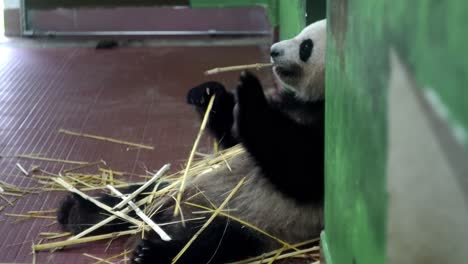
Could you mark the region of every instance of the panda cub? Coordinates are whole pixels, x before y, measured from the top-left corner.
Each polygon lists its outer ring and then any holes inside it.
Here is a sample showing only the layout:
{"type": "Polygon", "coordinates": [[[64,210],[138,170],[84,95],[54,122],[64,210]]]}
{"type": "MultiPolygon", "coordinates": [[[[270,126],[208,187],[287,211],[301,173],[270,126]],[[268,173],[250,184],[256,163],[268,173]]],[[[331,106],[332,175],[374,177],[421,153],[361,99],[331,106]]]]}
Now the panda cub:
{"type": "MultiPolygon", "coordinates": [[[[202,115],[206,109],[210,96],[216,95],[208,126],[212,133],[225,148],[241,143],[247,151],[228,161],[231,168],[224,167],[188,180],[183,197],[192,197],[190,202],[210,207],[210,202],[218,207],[242,178],[247,179],[225,208],[233,216],[243,220],[288,243],[301,242],[318,236],[323,226],[324,164],[324,93],[326,21],[322,20],[307,27],[295,38],[274,44],[271,48],[271,59],[274,64],[274,72],[285,89],[266,95],[258,79],[249,72],[242,73],[234,94],[227,91],[221,83],[207,82],[191,89],[186,98],[202,115]],[[204,195],[195,195],[201,191],[204,195]]],[[[259,255],[282,246],[278,242],[229,218],[218,216],[200,235],[176,263],[224,263],[259,255]]],[[[165,226],[164,230],[172,237],[172,241],[163,241],[155,234],[150,232],[145,239],[140,239],[133,252],[132,263],[170,263],[173,259],[205,222],[207,218],[200,220],[165,226]]],[[[106,218],[102,211],[93,204],[75,195],[70,195],[63,201],[58,213],[58,220],[66,230],[76,233],[106,218]]],[[[157,224],[179,220],[173,216],[174,200],[167,197],[163,207],[153,218],[157,224]]],[[[100,229],[101,233],[127,229],[129,225],[117,220],[100,229]]],[[[180,204],[185,220],[201,216],[192,212],[200,210],[184,203],[180,204]]],[[[119,198],[105,195],[99,200],[111,206],[119,202],[119,198]]],[[[121,192],[132,192],[128,189],[121,192]]]]}

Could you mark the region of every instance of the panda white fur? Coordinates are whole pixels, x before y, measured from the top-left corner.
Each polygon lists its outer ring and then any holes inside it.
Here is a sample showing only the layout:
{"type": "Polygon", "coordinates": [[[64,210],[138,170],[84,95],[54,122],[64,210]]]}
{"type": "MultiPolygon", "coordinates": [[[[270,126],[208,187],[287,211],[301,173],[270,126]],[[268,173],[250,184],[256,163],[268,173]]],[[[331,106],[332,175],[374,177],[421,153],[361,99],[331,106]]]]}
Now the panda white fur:
{"type": "MultiPolygon", "coordinates": [[[[279,238],[290,243],[301,242],[318,236],[323,227],[324,161],[324,86],[326,22],[322,20],[307,27],[295,38],[274,44],[271,49],[271,58],[274,65],[274,71],[280,81],[288,89],[266,96],[258,79],[250,73],[242,73],[235,94],[226,91],[222,84],[215,82],[207,82],[191,89],[187,96],[188,102],[196,107],[199,112],[203,113],[212,94],[216,95],[208,126],[214,136],[218,138],[223,147],[230,147],[240,142],[247,151],[229,161],[231,170],[222,168],[190,180],[184,195],[188,197],[201,191],[205,194],[196,196],[191,201],[210,207],[204,196],[218,206],[225,200],[228,193],[246,176],[246,181],[229,203],[230,214],[250,223],[279,238]]],[[[281,246],[275,241],[231,219],[218,216],[185,253],[177,263],[223,263],[261,254],[281,246]]],[[[155,234],[150,233],[146,239],[139,241],[132,256],[133,263],[171,263],[172,259],[207,220],[190,222],[167,226],[163,229],[173,238],[170,242],[163,241],[155,234]]],[[[102,211],[89,202],[75,195],[71,195],[63,201],[58,213],[58,220],[66,230],[77,233],[105,218],[102,211]]],[[[168,198],[165,207],[153,217],[156,223],[173,221],[173,200],[168,198]]],[[[127,224],[116,221],[102,228],[99,232],[110,232],[128,228],[127,224]]],[[[201,216],[190,213],[198,209],[182,204],[185,219],[201,216]]],[[[109,205],[116,204],[120,199],[105,195],[100,200],[109,205]]]]}

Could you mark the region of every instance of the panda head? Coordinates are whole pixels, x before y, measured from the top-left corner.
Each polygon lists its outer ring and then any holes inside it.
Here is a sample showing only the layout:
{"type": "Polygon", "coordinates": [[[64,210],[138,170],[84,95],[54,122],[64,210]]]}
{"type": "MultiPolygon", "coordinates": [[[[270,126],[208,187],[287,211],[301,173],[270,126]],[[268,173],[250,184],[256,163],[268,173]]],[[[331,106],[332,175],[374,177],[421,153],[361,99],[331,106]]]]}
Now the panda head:
{"type": "Polygon", "coordinates": [[[326,20],[321,20],[306,27],[302,32],[292,39],[281,41],[271,46],[271,60],[274,65],[274,71],[281,83],[285,88],[294,92],[297,97],[306,101],[311,101],[323,98],[325,91],[325,59],[326,37],[326,20]]]}

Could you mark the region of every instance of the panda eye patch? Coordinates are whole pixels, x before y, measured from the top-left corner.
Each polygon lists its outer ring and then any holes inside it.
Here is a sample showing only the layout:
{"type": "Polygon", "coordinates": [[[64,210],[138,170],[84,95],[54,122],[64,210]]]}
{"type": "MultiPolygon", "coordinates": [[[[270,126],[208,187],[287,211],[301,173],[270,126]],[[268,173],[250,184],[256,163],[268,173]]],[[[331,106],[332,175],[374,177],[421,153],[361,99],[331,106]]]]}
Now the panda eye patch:
{"type": "Polygon", "coordinates": [[[299,56],[302,61],[305,62],[309,59],[312,53],[313,47],[314,45],[312,40],[310,39],[306,39],[301,43],[299,51],[299,56]]]}

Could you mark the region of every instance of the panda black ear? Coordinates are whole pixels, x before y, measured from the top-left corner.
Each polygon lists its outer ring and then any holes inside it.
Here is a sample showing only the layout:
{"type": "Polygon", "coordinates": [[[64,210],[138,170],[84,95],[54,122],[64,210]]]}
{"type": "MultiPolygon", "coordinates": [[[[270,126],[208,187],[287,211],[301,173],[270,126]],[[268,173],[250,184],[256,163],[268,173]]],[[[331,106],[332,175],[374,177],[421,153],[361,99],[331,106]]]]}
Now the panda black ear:
{"type": "Polygon", "coordinates": [[[299,51],[299,56],[302,61],[305,62],[310,58],[314,45],[313,41],[310,39],[306,39],[301,43],[299,51]]]}

